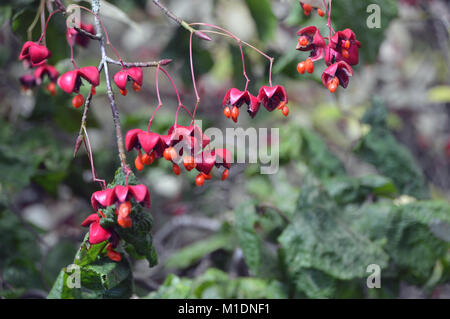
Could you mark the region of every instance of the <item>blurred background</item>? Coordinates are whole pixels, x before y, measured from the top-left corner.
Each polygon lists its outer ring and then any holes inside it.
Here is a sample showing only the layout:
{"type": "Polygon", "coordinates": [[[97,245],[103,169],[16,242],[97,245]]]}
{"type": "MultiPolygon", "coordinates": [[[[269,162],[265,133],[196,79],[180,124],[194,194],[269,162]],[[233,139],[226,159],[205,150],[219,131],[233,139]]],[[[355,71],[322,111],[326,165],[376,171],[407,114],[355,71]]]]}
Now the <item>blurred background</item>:
{"type": "MultiPolygon", "coordinates": [[[[211,42],[194,39],[194,63],[201,100],[197,117],[203,120],[203,127],[280,128],[280,170],[275,175],[259,175],[260,164],[234,164],[226,181],[217,176],[202,187],[194,187],[195,172],[174,175],[168,162],[160,161],[135,174],[151,190],[154,244],[160,263],[151,269],[146,260],[133,260],[134,297],[325,298],[450,298],[450,205],[450,121],[449,33],[450,9],[446,0],[342,0],[333,2],[332,19],[334,30],[352,28],[361,44],[360,59],[348,88],[331,95],[319,80],[325,64],[316,62],[314,74],[298,75],[295,66],[309,54],[295,50],[298,29],[315,24],[327,35],[326,20],[314,13],[306,17],[296,0],[165,0],[161,2],[186,21],[211,23],[224,27],[275,58],[273,81],[288,89],[290,114],[287,118],[277,111],[270,113],[262,108],[254,120],[242,112],[237,125],[223,116],[221,102],[230,87],[244,88],[239,47],[232,40],[211,35],[211,42]],[[377,263],[381,268],[382,289],[368,289],[366,266],[377,263]],[[381,7],[381,28],[367,28],[367,5],[374,3],[381,7]]],[[[99,187],[92,182],[89,161],[84,148],[72,156],[83,110],[72,108],[70,96],[59,89],[53,98],[45,89],[45,84],[30,91],[22,90],[18,78],[27,72],[17,58],[41,1],[22,0],[1,2],[0,11],[0,296],[7,298],[46,298],[61,268],[71,264],[86,231],[80,224],[92,211],[89,198],[99,187]]],[[[174,60],[167,68],[176,83],[186,106],[192,110],[195,102],[189,68],[189,33],[172,22],[151,1],[143,0],[102,1],[101,15],[112,42],[125,61],[151,61],[166,58],[174,60]]],[[[90,108],[88,127],[98,177],[111,181],[119,164],[112,119],[103,76],[90,108]]],[[[148,120],[157,105],[154,68],[145,68],[141,93],[131,91],[124,98],[114,87],[124,135],[129,129],[147,127],[148,120]]],[[[63,17],[56,14],[49,24],[46,42],[53,55],[49,61],[62,73],[71,69],[63,17]]],[[[173,124],[177,102],[169,82],[161,76],[160,87],[164,103],[151,128],[162,134],[173,124]]],[[[267,85],[269,64],[262,56],[244,48],[250,92],[256,95],[260,86],[267,85]]],[[[87,49],[75,48],[75,59],[80,66],[99,65],[99,44],[91,40],[87,49]]],[[[40,21],[31,33],[33,41],[39,38],[40,21]]],[[[190,119],[181,112],[178,124],[188,125],[190,119]]],[[[83,22],[94,23],[91,15],[83,14],[83,22]]],[[[136,152],[127,153],[129,163],[133,163],[136,152]]],[[[112,74],[119,70],[119,66],[111,66],[112,74]]],[[[86,96],[87,86],[80,91],[86,96]]]]}

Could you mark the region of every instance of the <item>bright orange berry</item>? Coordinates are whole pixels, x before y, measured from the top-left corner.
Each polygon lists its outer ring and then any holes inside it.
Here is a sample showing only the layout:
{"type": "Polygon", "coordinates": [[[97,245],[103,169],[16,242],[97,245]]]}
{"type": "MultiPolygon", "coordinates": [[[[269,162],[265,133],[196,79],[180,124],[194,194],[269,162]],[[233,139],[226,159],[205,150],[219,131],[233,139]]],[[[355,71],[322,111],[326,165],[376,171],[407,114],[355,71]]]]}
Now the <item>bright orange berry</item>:
{"type": "Polygon", "coordinates": [[[297,66],[297,69],[298,73],[303,74],[305,73],[306,67],[305,62],[303,61],[301,62],[299,62],[297,66]]]}
{"type": "Polygon", "coordinates": [[[72,105],[76,108],[78,108],[82,106],[84,102],[84,98],[83,95],[79,94],[75,96],[74,96],[72,100],[72,105]]]}
{"type": "Polygon", "coordinates": [[[286,106],[285,105],[282,109],[282,111],[283,115],[287,117],[289,113],[289,108],[286,106]]]}
{"type": "Polygon", "coordinates": [[[136,82],[133,82],[133,89],[135,92],[139,92],[141,90],[141,86],[136,82]]]}
{"type": "Polygon", "coordinates": [[[48,92],[49,92],[51,96],[55,96],[56,94],[56,84],[54,82],[50,82],[47,86],[46,88],[48,92]]]}
{"type": "Polygon", "coordinates": [[[232,108],[231,117],[232,115],[232,120],[236,123],[238,119],[239,115],[239,108],[235,106],[232,108]]]}
{"type": "Polygon", "coordinates": [[[313,73],[314,71],[314,64],[310,58],[308,58],[305,62],[305,67],[307,72],[309,73],[313,73]]]}
{"type": "Polygon", "coordinates": [[[186,170],[190,171],[197,166],[196,165],[194,158],[192,156],[188,155],[183,158],[183,164],[186,169],[186,170]]]}
{"type": "Polygon", "coordinates": [[[228,118],[232,117],[231,116],[231,112],[232,113],[230,108],[228,106],[224,108],[224,115],[228,118]]]}
{"type": "Polygon", "coordinates": [[[200,187],[201,186],[204,184],[205,180],[204,176],[202,174],[198,174],[195,179],[195,184],[200,187]]]}
{"type": "Polygon", "coordinates": [[[138,171],[141,171],[144,167],[144,163],[143,165],[141,154],[138,154],[136,158],[134,164],[135,162],[135,166],[138,171]]]}
{"type": "Polygon", "coordinates": [[[120,89],[120,93],[124,96],[128,95],[127,94],[127,90],[125,89],[120,89]]]}
{"type": "Polygon", "coordinates": [[[180,175],[180,167],[175,163],[173,163],[172,168],[173,172],[177,175],[180,175]]]}
{"type": "Polygon", "coordinates": [[[325,14],[323,10],[319,9],[318,8],[317,12],[319,16],[323,17],[325,14]]]}
{"type": "Polygon", "coordinates": [[[172,147],[169,147],[164,150],[163,155],[164,158],[169,161],[174,160],[177,158],[177,154],[176,150],[172,147]]]}
{"type": "Polygon", "coordinates": [[[229,175],[229,170],[227,169],[225,169],[222,174],[222,179],[221,177],[222,181],[223,181],[227,179],[229,175]]]}

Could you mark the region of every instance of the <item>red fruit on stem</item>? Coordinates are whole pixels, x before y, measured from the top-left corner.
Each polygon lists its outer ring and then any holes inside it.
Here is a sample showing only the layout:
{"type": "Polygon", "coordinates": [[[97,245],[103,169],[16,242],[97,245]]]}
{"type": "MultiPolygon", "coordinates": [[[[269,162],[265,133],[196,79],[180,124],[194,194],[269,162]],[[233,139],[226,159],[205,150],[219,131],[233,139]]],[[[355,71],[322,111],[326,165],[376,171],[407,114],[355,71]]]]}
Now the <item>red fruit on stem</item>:
{"type": "Polygon", "coordinates": [[[289,113],[289,108],[286,106],[285,105],[282,109],[282,111],[283,115],[287,117],[289,113]]]}
{"type": "Polygon", "coordinates": [[[195,184],[200,187],[201,186],[204,184],[205,179],[203,175],[202,174],[198,174],[195,179],[195,184]]]}
{"type": "Polygon", "coordinates": [[[133,89],[135,92],[139,92],[141,90],[141,86],[136,82],[133,82],[133,89]]]}
{"type": "Polygon", "coordinates": [[[304,11],[310,11],[308,12],[312,11],[312,6],[309,4],[303,4],[303,7],[304,11]]]}
{"type": "Polygon", "coordinates": [[[306,47],[309,43],[309,41],[307,37],[305,36],[300,36],[298,40],[299,45],[303,47],[306,47]]]}
{"type": "Polygon", "coordinates": [[[297,66],[297,69],[298,73],[303,74],[305,73],[306,67],[305,62],[303,61],[301,62],[299,62],[297,66]]]}
{"type": "Polygon", "coordinates": [[[147,153],[145,153],[143,154],[141,160],[142,158],[142,163],[145,165],[150,165],[154,162],[155,158],[155,154],[153,152],[149,154],[147,153]]]}
{"type": "Polygon", "coordinates": [[[108,250],[107,255],[111,260],[118,262],[120,262],[122,257],[121,256],[120,254],[115,251],[109,251],[108,250]]]}
{"type": "Polygon", "coordinates": [[[79,94],[75,96],[74,96],[72,100],[72,105],[76,108],[78,108],[82,106],[84,102],[84,98],[83,95],[79,94]]]}
{"type": "Polygon", "coordinates": [[[183,158],[183,164],[186,169],[186,170],[191,171],[196,165],[193,157],[189,155],[183,158]]]}
{"type": "Polygon", "coordinates": [[[169,147],[164,150],[163,155],[164,158],[169,161],[174,160],[177,158],[177,154],[176,150],[172,147],[169,147]]]}
{"type": "Polygon", "coordinates": [[[119,212],[119,215],[117,221],[120,227],[121,226],[123,228],[128,228],[132,227],[132,220],[130,216],[121,216],[119,212]]]}
{"type": "Polygon", "coordinates": [[[231,112],[232,113],[230,108],[228,106],[224,108],[224,115],[228,118],[232,117],[231,116],[231,112]]]}
{"type": "Polygon", "coordinates": [[[55,96],[56,94],[56,84],[54,82],[50,82],[47,86],[46,88],[48,92],[49,92],[51,96],[55,96]]]}
{"type": "Polygon", "coordinates": [[[132,209],[132,205],[130,201],[126,201],[126,202],[121,203],[119,207],[118,215],[124,217],[130,216],[129,215],[132,209]]]}
{"type": "Polygon", "coordinates": [[[350,41],[348,40],[347,39],[344,43],[344,46],[342,46],[346,49],[349,49],[351,45],[350,41]]]}
{"type": "Polygon", "coordinates": [[[144,167],[144,163],[143,165],[141,154],[138,154],[136,158],[134,164],[135,162],[135,166],[138,171],[141,171],[144,167]]]}
{"type": "Polygon", "coordinates": [[[125,89],[120,89],[120,93],[124,96],[128,95],[127,94],[127,90],[125,89]]]}
{"type": "Polygon", "coordinates": [[[235,106],[232,109],[231,116],[233,121],[236,123],[239,116],[239,108],[235,106]]]}
{"type": "Polygon", "coordinates": [[[307,72],[310,73],[310,74],[314,72],[314,64],[311,59],[308,58],[305,62],[305,67],[307,72]]]}
{"type": "Polygon", "coordinates": [[[319,16],[323,17],[325,14],[323,10],[319,9],[318,8],[317,12],[319,16]]]}
{"type": "Polygon", "coordinates": [[[177,175],[180,175],[180,167],[175,163],[173,163],[172,168],[173,172],[177,175]]]}
{"type": "Polygon", "coordinates": [[[222,174],[222,179],[221,177],[222,181],[223,181],[227,179],[229,175],[229,170],[227,169],[225,169],[222,174]]]}

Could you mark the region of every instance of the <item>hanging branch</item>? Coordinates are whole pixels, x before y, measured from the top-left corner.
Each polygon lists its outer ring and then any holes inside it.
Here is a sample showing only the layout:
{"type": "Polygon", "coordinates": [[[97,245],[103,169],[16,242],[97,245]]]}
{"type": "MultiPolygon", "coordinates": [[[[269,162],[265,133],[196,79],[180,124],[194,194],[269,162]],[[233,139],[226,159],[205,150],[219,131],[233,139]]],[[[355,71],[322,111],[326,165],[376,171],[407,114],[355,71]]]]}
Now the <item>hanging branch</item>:
{"type": "Polygon", "coordinates": [[[159,2],[159,0],[152,0],[154,4],[160,8],[167,16],[189,32],[194,34],[195,36],[199,38],[207,41],[211,41],[211,38],[202,32],[198,30],[195,29],[186,22],[177,16],[173,13],[166,7],[159,2]]]}

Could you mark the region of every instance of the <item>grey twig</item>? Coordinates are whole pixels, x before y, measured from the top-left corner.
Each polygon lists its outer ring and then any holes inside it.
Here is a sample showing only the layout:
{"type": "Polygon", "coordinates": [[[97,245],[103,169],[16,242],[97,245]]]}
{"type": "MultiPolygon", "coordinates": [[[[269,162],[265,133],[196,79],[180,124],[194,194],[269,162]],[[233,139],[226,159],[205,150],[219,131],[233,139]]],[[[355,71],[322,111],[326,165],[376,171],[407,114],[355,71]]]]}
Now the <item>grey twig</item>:
{"type": "MultiPolygon", "coordinates": [[[[172,60],[170,59],[163,59],[159,61],[138,62],[123,62],[123,66],[130,67],[155,67],[159,65],[162,66],[166,65],[172,62],[172,60]]],[[[106,57],[106,62],[117,65],[122,65],[120,61],[113,59],[109,57],[106,57]]]]}
{"type": "Polygon", "coordinates": [[[100,8],[100,0],[92,0],[92,10],[95,15],[94,19],[96,28],[100,37],[99,41],[100,45],[101,54],[102,58],[101,59],[105,75],[106,82],[107,94],[110,104],[114,123],[116,132],[116,139],[119,153],[119,157],[121,165],[124,170],[130,170],[126,162],[126,156],[124,146],[119,114],[116,105],[113,92],[112,90],[108,64],[106,60],[107,57],[104,42],[104,38],[103,33],[100,22],[98,16],[100,8]]]}
{"type": "Polygon", "coordinates": [[[177,16],[173,13],[166,7],[157,0],[153,0],[153,3],[157,6],[171,19],[188,31],[192,33],[197,37],[204,40],[209,41],[211,41],[211,38],[204,33],[195,29],[188,24],[188,23],[177,16]]]}
{"type": "Polygon", "coordinates": [[[99,41],[101,38],[100,36],[92,34],[93,33],[88,32],[83,29],[79,28],[75,26],[74,29],[78,32],[94,40],[95,40],[99,41]]]}

